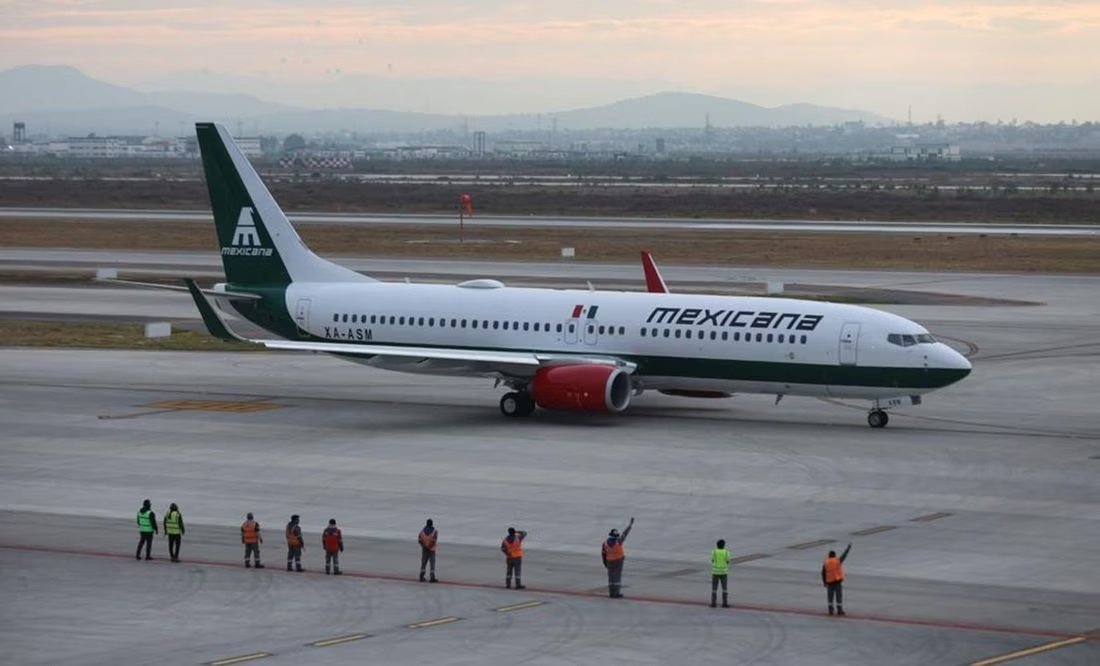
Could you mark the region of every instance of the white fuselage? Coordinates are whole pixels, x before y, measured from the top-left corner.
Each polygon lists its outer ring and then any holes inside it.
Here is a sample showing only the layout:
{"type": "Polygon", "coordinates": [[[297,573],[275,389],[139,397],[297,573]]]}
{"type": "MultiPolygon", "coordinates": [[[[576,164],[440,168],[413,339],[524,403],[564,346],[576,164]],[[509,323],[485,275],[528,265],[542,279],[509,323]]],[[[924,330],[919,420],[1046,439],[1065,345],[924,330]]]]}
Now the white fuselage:
{"type": "MultiPolygon", "coordinates": [[[[638,388],[688,391],[743,392],[883,399],[919,395],[952,382],[939,379],[970,368],[969,362],[948,346],[932,340],[925,328],[905,318],[864,307],[793,299],[520,288],[507,288],[491,280],[478,280],[459,286],[394,283],[293,283],[286,290],[287,308],[304,338],[336,342],[508,350],[621,358],[638,365],[633,380],[638,388]]],[[[357,360],[393,370],[442,374],[488,374],[463,365],[424,364],[409,360],[357,360]]]]}

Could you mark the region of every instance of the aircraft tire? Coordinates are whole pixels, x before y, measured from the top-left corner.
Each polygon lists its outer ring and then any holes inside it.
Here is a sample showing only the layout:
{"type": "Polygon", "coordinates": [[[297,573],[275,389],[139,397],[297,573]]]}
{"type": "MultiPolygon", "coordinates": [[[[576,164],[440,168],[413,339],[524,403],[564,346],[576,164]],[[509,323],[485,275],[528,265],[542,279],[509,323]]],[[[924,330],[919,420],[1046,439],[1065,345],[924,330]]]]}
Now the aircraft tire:
{"type": "Polygon", "coordinates": [[[501,411],[505,416],[514,417],[522,415],[523,401],[520,393],[514,392],[508,392],[501,397],[499,405],[501,411]]]}
{"type": "Polygon", "coordinates": [[[868,423],[871,428],[883,428],[889,423],[889,418],[886,412],[881,410],[876,410],[869,411],[868,418],[868,423]]]}

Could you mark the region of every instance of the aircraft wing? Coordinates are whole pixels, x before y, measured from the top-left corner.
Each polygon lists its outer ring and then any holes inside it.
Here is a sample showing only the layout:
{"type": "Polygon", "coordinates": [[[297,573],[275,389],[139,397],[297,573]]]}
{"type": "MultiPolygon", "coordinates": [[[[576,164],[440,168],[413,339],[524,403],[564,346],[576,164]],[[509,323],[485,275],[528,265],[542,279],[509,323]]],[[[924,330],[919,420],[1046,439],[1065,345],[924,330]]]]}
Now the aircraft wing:
{"type": "Polygon", "coordinates": [[[377,366],[418,364],[422,366],[476,374],[518,376],[532,376],[540,367],[556,365],[596,364],[620,367],[630,373],[634,372],[635,364],[611,356],[562,354],[558,353],[550,354],[522,351],[503,351],[462,348],[429,347],[377,344],[360,344],[272,339],[254,339],[246,338],[232,331],[208,300],[193,279],[184,279],[210,334],[224,340],[264,345],[267,349],[321,352],[338,355],[362,357],[377,366]]]}

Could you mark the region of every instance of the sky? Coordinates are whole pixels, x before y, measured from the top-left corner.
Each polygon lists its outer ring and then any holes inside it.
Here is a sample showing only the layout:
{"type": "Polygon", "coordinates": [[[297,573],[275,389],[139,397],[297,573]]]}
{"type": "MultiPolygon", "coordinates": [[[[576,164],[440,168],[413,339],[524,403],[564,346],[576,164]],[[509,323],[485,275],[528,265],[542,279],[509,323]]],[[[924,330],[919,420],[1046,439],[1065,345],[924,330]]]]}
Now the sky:
{"type": "Polygon", "coordinates": [[[1081,1],[767,0],[462,0],[267,0],[226,1],[204,0],[0,0],[0,70],[26,64],[67,64],[105,81],[144,89],[237,87],[261,97],[313,107],[369,101],[370,81],[407,82],[458,79],[493,81],[494,86],[447,100],[448,108],[462,113],[547,111],[608,102],[628,94],[676,90],[710,93],[766,105],[807,102],[867,110],[903,120],[911,104],[914,120],[1100,120],[1100,0],[1081,1]],[[362,101],[348,82],[362,76],[362,101]],[[534,80],[548,95],[525,95],[534,80]],[[557,99],[560,108],[544,108],[557,99]]]}

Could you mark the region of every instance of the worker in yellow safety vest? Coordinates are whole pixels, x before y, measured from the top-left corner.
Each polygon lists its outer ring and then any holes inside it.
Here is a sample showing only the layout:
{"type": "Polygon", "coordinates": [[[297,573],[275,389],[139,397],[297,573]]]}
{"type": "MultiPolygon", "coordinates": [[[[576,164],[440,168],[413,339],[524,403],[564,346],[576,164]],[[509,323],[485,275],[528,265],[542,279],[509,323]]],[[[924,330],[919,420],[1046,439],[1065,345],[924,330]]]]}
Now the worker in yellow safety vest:
{"type": "Polygon", "coordinates": [[[828,615],[834,615],[834,597],[836,602],[836,615],[841,616],[846,615],[843,606],[843,582],[845,578],[843,564],[851,549],[850,542],[843,553],[838,557],[835,551],[830,550],[822,566],[821,572],[822,582],[827,591],[828,615]]]}
{"type": "Polygon", "coordinates": [[[165,515],[163,523],[165,533],[168,539],[168,545],[170,558],[172,562],[179,562],[179,555],[182,536],[185,532],[185,528],[182,516],[176,503],[172,503],[168,511],[165,515]]]}
{"type": "Polygon", "coordinates": [[[717,588],[721,583],[722,591],[722,608],[729,608],[728,597],[728,575],[730,567],[731,553],[726,547],[725,539],[719,539],[711,553],[712,579],[711,601],[710,606],[713,608],[717,606],[717,588]]]}
{"type": "Polygon", "coordinates": [[[153,537],[158,531],[155,513],[151,509],[151,500],[145,499],[136,516],[136,521],[139,532],[139,541],[135,555],[138,560],[142,559],[141,554],[143,546],[145,551],[145,560],[151,560],[151,549],[153,537]]]}

